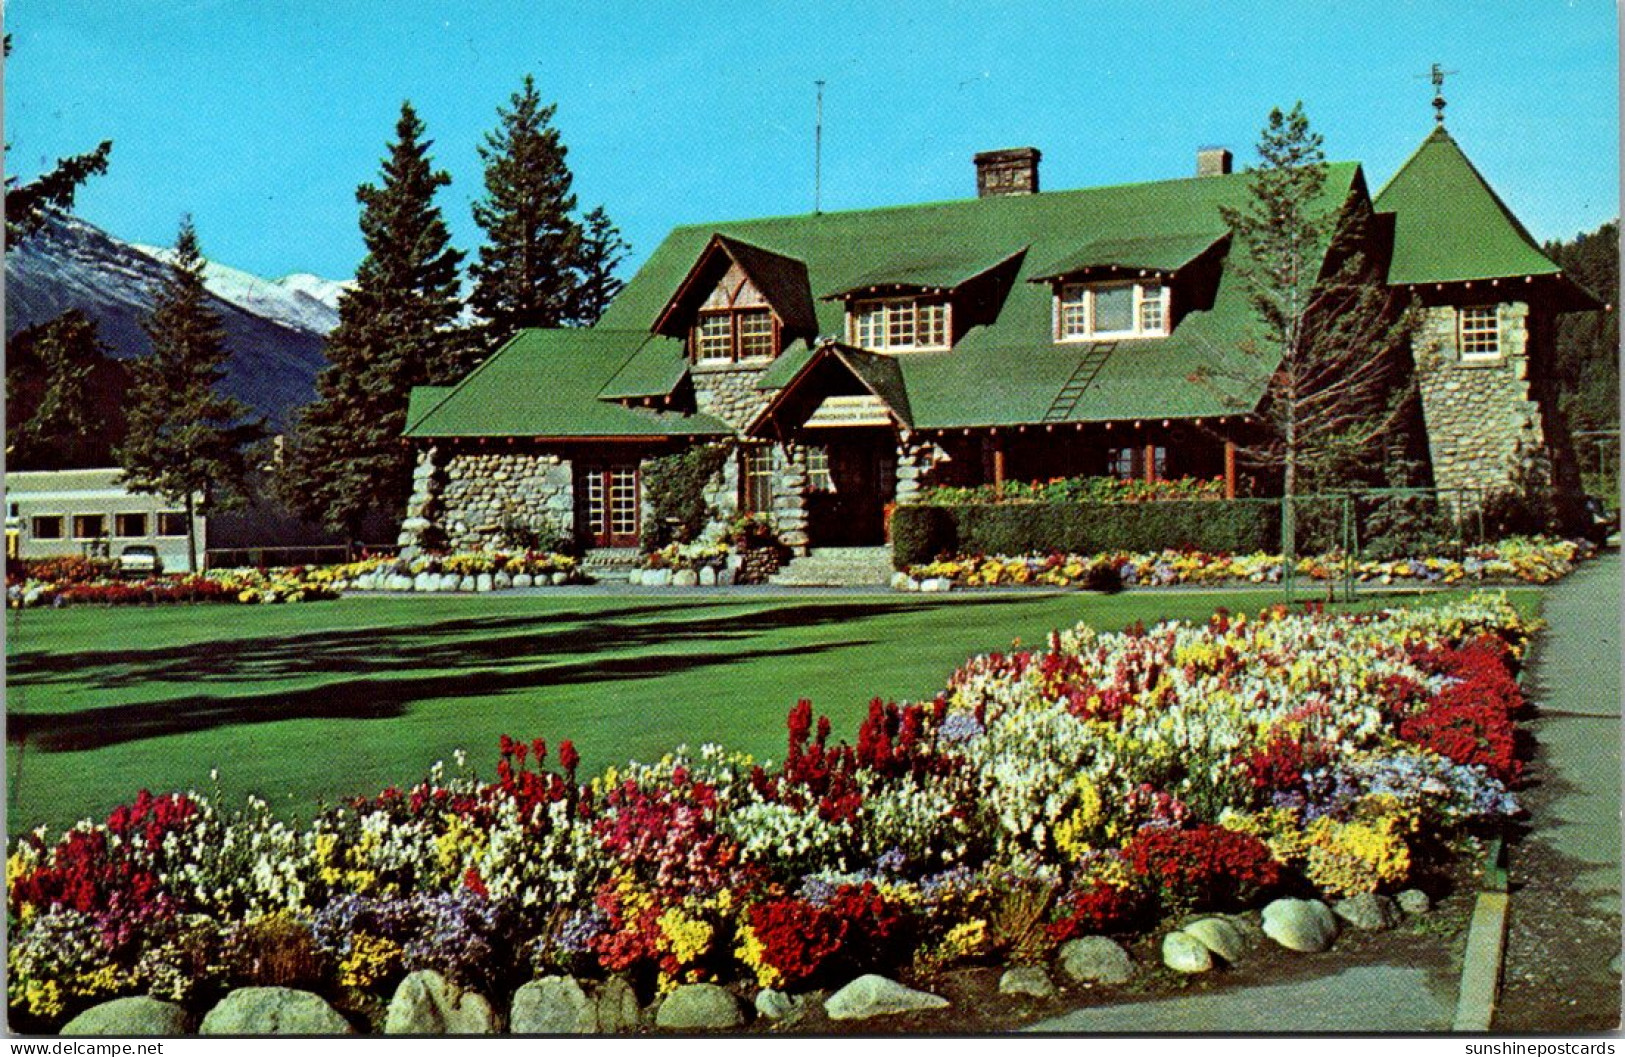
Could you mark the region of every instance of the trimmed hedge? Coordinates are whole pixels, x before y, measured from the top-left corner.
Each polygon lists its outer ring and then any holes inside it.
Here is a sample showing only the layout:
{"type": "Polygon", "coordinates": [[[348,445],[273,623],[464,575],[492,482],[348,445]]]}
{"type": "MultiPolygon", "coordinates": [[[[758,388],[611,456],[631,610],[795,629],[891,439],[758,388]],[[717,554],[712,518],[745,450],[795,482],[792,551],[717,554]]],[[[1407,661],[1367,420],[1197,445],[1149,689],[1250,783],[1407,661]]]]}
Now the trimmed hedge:
{"type": "Polygon", "coordinates": [[[1158,551],[1167,548],[1189,548],[1216,553],[1272,552],[1279,547],[1280,511],[1275,503],[1200,500],[1128,503],[1036,504],[982,504],[959,506],[900,506],[893,511],[891,525],[893,560],[898,570],[953,554],[1019,555],[1057,552],[1079,554],[1158,551]]]}

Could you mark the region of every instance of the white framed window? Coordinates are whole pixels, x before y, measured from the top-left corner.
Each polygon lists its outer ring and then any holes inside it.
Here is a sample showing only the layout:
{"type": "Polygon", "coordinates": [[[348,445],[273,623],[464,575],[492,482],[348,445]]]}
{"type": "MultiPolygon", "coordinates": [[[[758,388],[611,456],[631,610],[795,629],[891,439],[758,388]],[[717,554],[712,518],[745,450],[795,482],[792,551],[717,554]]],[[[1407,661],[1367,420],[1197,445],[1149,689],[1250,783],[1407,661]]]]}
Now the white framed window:
{"type": "Polygon", "coordinates": [[[1055,302],[1055,334],[1058,341],[1124,338],[1160,337],[1168,333],[1169,307],[1169,288],[1159,283],[1121,282],[1093,284],[1066,284],[1061,287],[1055,302]]]}
{"type": "Polygon", "coordinates": [[[1499,359],[1501,354],[1498,311],[1495,305],[1481,306],[1464,306],[1458,312],[1458,344],[1462,361],[1485,361],[1499,359]]]}
{"type": "Polygon", "coordinates": [[[119,513],[115,515],[115,535],[120,538],[132,538],[145,537],[147,533],[147,515],[143,513],[119,513]]]}
{"type": "Polygon", "coordinates": [[[75,514],[72,520],[73,534],[75,539],[83,540],[98,539],[106,536],[106,516],[101,514],[75,514]]]}
{"type": "Polygon", "coordinates": [[[770,445],[762,444],[743,448],[741,452],[741,507],[744,513],[771,513],[773,503],[773,451],[770,445]]]}
{"type": "Polygon", "coordinates": [[[770,359],[778,355],[780,339],[777,319],[763,296],[736,264],[712,291],[696,318],[690,334],[690,354],[696,362],[717,363],[770,359]]]}
{"type": "Polygon", "coordinates": [[[820,446],[809,446],[806,450],[806,482],[809,490],[820,492],[835,492],[834,483],[830,465],[828,448],[820,446]]]}
{"type": "Polygon", "coordinates": [[[945,350],[950,347],[950,330],[951,308],[947,301],[910,298],[859,301],[852,304],[848,312],[850,341],[859,347],[873,351],[945,350]]]}

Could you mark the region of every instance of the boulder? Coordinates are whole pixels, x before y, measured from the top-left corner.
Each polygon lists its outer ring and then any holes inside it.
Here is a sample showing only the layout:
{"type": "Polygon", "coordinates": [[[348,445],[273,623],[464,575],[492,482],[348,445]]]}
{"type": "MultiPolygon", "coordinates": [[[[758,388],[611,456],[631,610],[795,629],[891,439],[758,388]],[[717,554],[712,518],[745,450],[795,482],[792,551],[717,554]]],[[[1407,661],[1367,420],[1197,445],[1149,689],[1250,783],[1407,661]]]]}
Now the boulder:
{"type": "Polygon", "coordinates": [[[486,593],[494,590],[494,578],[492,574],[488,573],[480,573],[475,578],[475,591],[482,593],[486,593]]]}
{"type": "Polygon", "coordinates": [[[551,976],[532,981],[519,988],[514,997],[510,1015],[510,1032],[514,1034],[591,1034],[597,1030],[597,1014],[593,1004],[572,976],[551,976]]]}
{"type": "Polygon", "coordinates": [[[683,569],[675,572],[672,578],[673,585],[677,587],[698,587],[699,580],[698,573],[692,569],[683,569]]]}
{"type": "Polygon", "coordinates": [[[633,569],[629,571],[627,581],[629,585],[636,586],[641,585],[645,571],[641,569],[633,569]]]}
{"type": "Polygon", "coordinates": [[[417,574],[413,580],[413,590],[421,592],[433,591],[437,585],[434,575],[426,571],[417,574]]]}
{"type": "Polygon", "coordinates": [[[1035,966],[1022,966],[1009,969],[1001,977],[999,984],[1000,993],[1010,995],[1021,995],[1042,998],[1053,997],[1056,993],[1056,989],[1049,975],[1043,968],[1035,966]]]}
{"type": "Polygon", "coordinates": [[[910,589],[910,585],[911,579],[906,572],[898,571],[893,574],[890,583],[892,589],[900,591],[910,589]]]}
{"type": "Polygon", "coordinates": [[[280,987],[249,987],[232,991],[205,1015],[199,1030],[200,1035],[346,1035],[355,1033],[349,1023],[324,1000],[310,992],[280,987]]]}
{"type": "Polygon", "coordinates": [[[529,588],[533,586],[534,580],[532,575],[528,573],[520,573],[513,576],[513,588],[529,588]]]}
{"type": "Polygon", "coordinates": [[[507,571],[499,571],[493,575],[493,583],[494,589],[499,590],[511,589],[514,585],[514,578],[507,571]]]}
{"type": "Polygon", "coordinates": [[[949,1005],[948,1000],[936,995],[914,990],[878,974],[868,974],[853,981],[832,995],[824,1003],[826,1014],[833,1020],[859,1020],[884,1015],[943,1008],[949,1005]]]}
{"type": "Polygon", "coordinates": [[[717,575],[717,586],[722,587],[726,587],[733,586],[736,580],[736,572],[731,568],[726,568],[719,571],[717,575]]]}
{"type": "Polygon", "coordinates": [[[661,587],[669,586],[672,581],[672,571],[668,569],[652,569],[644,571],[642,582],[644,586],[661,587]]]}
{"type": "Polygon", "coordinates": [[[1175,971],[1185,973],[1198,973],[1210,971],[1214,965],[1212,952],[1201,940],[1182,931],[1173,931],[1164,936],[1161,949],[1164,964],[1175,971]]]}
{"type": "Polygon", "coordinates": [[[1376,893],[1366,892],[1339,901],[1331,906],[1335,915],[1357,929],[1368,931],[1382,931],[1392,928],[1400,922],[1402,915],[1392,899],[1376,893]]]}
{"type": "Polygon", "coordinates": [[[1425,893],[1418,889],[1412,888],[1401,891],[1397,895],[1396,900],[1399,907],[1404,913],[1415,916],[1428,913],[1432,908],[1431,900],[1425,893]]]}
{"type": "Polygon", "coordinates": [[[784,1020],[798,1015],[804,1010],[806,1003],[806,996],[792,996],[784,992],[771,988],[764,988],[755,996],[754,1005],[758,1014],[767,1020],[784,1020]]]}
{"type": "Polygon", "coordinates": [[[496,1017],[490,1004],[482,995],[464,990],[448,981],[442,974],[431,970],[419,970],[409,974],[397,988],[387,1010],[383,1030],[385,1034],[438,1035],[483,1035],[496,1033],[496,1017]]]}
{"type": "Polygon", "coordinates": [[[177,1036],[187,1033],[189,1016],[181,1006],[149,997],[141,996],[120,998],[91,1007],[69,1021],[59,1033],[64,1036],[177,1036]]]}
{"type": "Polygon", "coordinates": [[[1324,951],[1330,947],[1338,932],[1337,919],[1325,904],[1317,900],[1277,899],[1266,906],[1263,912],[1263,929],[1266,935],[1287,949],[1308,953],[1324,951]]]}
{"type": "Polygon", "coordinates": [[[716,569],[710,566],[706,566],[698,570],[698,585],[702,587],[713,587],[717,585],[718,574],[716,569]]]}
{"type": "Polygon", "coordinates": [[[551,574],[550,582],[554,586],[561,586],[569,583],[570,577],[568,573],[561,571],[556,571],[551,574]]]}
{"type": "Polygon", "coordinates": [[[474,593],[477,587],[477,579],[473,574],[461,576],[457,584],[456,590],[460,592],[474,593]]]}
{"type": "Polygon", "coordinates": [[[437,589],[444,592],[454,592],[458,590],[461,584],[462,577],[454,573],[443,573],[440,577],[439,585],[437,589]]]}
{"type": "Polygon", "coordinates": [[[1058,957],[1058,966],[1065,976],[1076,982],[1118,984],[1127,982],[1133,975],[1133,964],[1127,952],[1121,945],[1106,937],[1090,936],[1069,941],[1061,947],[1058,957]]]}
{"type": "Polygon", "coordinates": [[[605,1034],[631,1033],[638,1029],[640,1018],[640,1008],[632,987],[624,978],[618,976],[610,978],[598,987],[593,997],[597,1016],[597,1032],[605,1034]]]}
{"type": "Polygon", "coordinates": [[[1242,931],[1231,921],[1217,917],[1206,917],[1187,923],[1181,931],[1200,942],[1208,951],[1230,964],[1235,964],[1244,956],[1248,945],[1242,931]]]}
{"type": "Polygon", "coordinates": [[[714,984],[700,983],[680,986],[670,993],[660,1005],[656,1017],[656,1026],[662,1029],[682,1031],[718,1031],[742,1026],[744,1019],[739,1002],[731,992],[714,984]]]}

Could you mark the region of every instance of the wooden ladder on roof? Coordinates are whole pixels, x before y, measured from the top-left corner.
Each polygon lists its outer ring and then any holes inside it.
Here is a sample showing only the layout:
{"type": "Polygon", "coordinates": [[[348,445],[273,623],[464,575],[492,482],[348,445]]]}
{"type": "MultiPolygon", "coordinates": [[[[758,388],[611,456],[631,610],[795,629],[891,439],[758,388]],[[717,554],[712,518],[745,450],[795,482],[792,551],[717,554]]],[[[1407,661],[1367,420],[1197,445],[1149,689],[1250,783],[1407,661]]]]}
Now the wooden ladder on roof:
{"type": "Polygon", "coordinates": [[[1056,395],[1041,421],[1045,423],[1063,422],[1068,420],[1081,399],[1117,346],[1117,342],[1095,342],[1083,355],[1069,378],[1056,395]]]}

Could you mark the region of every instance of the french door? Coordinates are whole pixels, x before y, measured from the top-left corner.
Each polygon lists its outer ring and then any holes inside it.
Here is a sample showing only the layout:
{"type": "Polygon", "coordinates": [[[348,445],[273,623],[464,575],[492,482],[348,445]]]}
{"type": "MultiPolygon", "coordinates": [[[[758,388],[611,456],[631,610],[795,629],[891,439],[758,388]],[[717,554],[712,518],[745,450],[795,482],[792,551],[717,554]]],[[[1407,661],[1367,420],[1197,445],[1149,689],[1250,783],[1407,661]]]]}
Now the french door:
{"type": "Polygon", "coordinates": [[[602,547],[637,546],[640,533],[640,502],[638,469],[635,463],[604,465],[599,463],[578,468],[577,489],[583,535],[591,545],[602,547]]]}

